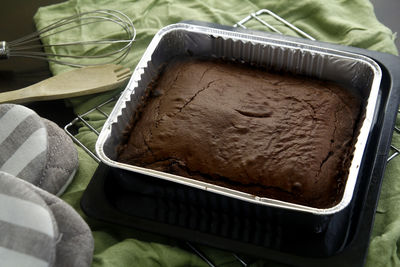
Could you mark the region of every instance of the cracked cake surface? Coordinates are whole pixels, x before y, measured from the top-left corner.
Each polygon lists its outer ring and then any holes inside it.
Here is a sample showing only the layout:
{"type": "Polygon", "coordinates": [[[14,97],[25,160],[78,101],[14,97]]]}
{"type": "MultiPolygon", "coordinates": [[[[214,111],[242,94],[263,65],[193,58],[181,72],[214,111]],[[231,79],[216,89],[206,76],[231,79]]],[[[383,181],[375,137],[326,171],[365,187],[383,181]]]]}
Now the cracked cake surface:
{"type": "Polygon", "coordinates": [[[320,208],[331,207],[340,200],[348,172],[361,104],[360,99],[341,87],[335,84],[287,74],[269,72],[237,63],[196,59],[191,59],[175,60],[168,64],[156,82],[149,87],[150,93],[136,120],[132,121],[126,143],[120,145],[118,161],[142,167],[153,169],[211,183],[263,197],[267,197],[320,208]]]}

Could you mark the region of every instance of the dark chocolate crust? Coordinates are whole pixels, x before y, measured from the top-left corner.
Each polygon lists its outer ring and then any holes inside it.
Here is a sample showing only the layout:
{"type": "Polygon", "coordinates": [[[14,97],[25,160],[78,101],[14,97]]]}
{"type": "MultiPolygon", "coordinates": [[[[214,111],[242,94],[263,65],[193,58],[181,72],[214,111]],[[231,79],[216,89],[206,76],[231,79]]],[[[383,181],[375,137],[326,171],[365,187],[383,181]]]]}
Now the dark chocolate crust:
{"type": "Polygon", "coordinates": [[[352,152],[353,138],[360,112],[360,99],[344,89],[334,84],[286,74],[273,73],[236,63],[195,59],[188,59],[171,62],[154,85],[150,86],[151,93],[138,119],[134,121],[127,143],[122,145],[118,161],[204,181],[264,197],[268,197],[319,208],[327,208],[337,203],[341,197],[352,152]]]}

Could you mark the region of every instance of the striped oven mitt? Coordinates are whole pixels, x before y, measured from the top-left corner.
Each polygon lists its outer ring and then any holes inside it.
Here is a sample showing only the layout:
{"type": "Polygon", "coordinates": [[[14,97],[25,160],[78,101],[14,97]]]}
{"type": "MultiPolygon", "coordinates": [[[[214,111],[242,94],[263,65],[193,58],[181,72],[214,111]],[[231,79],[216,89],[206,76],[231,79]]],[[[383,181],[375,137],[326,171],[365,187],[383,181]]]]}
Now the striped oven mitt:
{"type": "Polygon", "coordinates": [[[77,152],[70,138],[57,125],[50,121],[39,117],[35,112],[30,109],[20,105],[8,104],[1,104],[0,109],[0,170],[11,174],[27,181],[53,194],[61,195],[71,181],[78,166],[78,161],[77,152]]]}
{"type": "Polygon", "coordinates": [[[0,107],[0,266],[33,266],[90,266],[93,252],[93,238],[89,227],[73,208],[56,196],[62,194],[72,180],[78,166],[78,161],[76,148],[65,132],[52,122],[40,117],[33,111],[23,106],[3,103],[0,107]]]}

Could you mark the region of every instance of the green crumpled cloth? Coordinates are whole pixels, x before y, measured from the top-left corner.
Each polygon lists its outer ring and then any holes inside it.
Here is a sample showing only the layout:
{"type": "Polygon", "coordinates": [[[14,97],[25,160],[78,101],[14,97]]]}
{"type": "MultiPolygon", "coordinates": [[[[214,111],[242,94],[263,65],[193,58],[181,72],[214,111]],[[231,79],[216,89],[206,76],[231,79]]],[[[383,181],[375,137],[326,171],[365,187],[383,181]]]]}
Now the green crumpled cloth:
{"type": "MultiPolygon", "coordinates": [[[[294,0],[235,0],[231,1],[201,0],[72,0],[59,4],[40,8],[34,18],[39,29],[57,19],[81,12],[103,8],[114,9],[122,11],[132,18],[137,30],[137,36],[132,51],[124,61],[124,65],[133,69],[156,32],[164,26],[184,20],[192,19],[228,25],[232,25],[252,12],[265,8],[271,10],[319,40],[380,51],[397,55],[397,51],[394,42],[395,35],[376,19],[371,3],[366,0],[338,1],[306,0],[302,1],[294,0]]],[[[81,211],[79,201],[98,164],[78,146],[80,166],[74,180],[62,197],[78,211],[91,227],[95,241],[95,248],[92,266],[208,266],[205,262],[177,241],[172,239],[94,220],[88,217],[81,211]]],[[[398,266],[400,262],[398,247],[400,240],[400,212],[397,208],[400,204],[400,156],[390,162],[387,167],[367,259],[367,266],[398,266]]],[[[117,91],[104,94],[71,99],[65,103],[72,105],[77,114],[81,114],[117,93],[117,91]]],[[[241,266],[230,253],[203,246],[200,248],[216,266],[241,266]]],[[[82,125],[76,137],[89,147],[93,149],[97,136],[82,125]]],[[[102,114],[94,113],[86,117],[96,129],[100,130],[104,122],[102,114]]],[[[295,33],[271,19],[264,17],[285,34],[296,35],[295,33]]],[[[67,66],[50,64],[51,70],[56,74],[69,70],[67,66]]],[[[258,260],[251,266],[284,266],[276,263],[258,260]]],[[[400,136],[395,134],[392,142],[400,147],[400,136]]],[[[45,43],[53,43],[57,41],[54,36],[41,41],[45,43]]],[[[102,109],[110,112],[114,103],[110,103],[102,109]]],[[[58,36],[61,40],[68,39],[68,32],[58,36]]],[[[103,29],[92,26],[88,31],[99,31],[103,29]]],[[[253,25],[257,30],[263,27],[253,25]]]]}

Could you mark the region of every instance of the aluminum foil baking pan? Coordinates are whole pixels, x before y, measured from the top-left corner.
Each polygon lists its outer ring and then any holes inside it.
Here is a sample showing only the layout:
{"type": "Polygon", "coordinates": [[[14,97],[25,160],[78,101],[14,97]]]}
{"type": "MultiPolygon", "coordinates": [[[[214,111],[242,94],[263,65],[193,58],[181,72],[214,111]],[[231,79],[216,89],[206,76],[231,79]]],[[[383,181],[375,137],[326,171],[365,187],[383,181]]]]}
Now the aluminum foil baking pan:
{"type": "Polygon", "coordinates": [[[251,33],[231,31],[213,27],[196,25],[189,23],[179,23],[164,27],[156,34],[135,69],[131,79],[114,108],[103,128],[96,143],[96,151],[101,161],[109,166],[155,177],[254,203],[274,207],[320,215],[328,215],[337,213],[347,207],[353,196],[363,154],[374,118],[374,112],[378,99],[378,95],[381,78],[381,71],[379,65],[374,61],[367,57],[337,50],[333,50],[307,44],[280,39],[279,36],[267,37],[251,33]],[[117,156],[116,148],[122,142],[123,134],[138,106],[144,97],[146,89],[150,82],[156,78],[162,65],[176,56],[186,56],[189,55],[234,60],[254,64],[278,71],[289,72],[315,78],[337,82],[361,95],[364,103],[364,118],[360,123],[360,129],[356,141],[352,160],[342,198],[338,204],[329,208],[321,209],[253,195],[204,182],[167,173],[121,163],[116,160],[117,156]]]}

